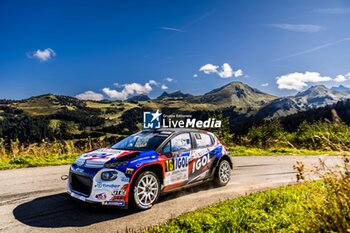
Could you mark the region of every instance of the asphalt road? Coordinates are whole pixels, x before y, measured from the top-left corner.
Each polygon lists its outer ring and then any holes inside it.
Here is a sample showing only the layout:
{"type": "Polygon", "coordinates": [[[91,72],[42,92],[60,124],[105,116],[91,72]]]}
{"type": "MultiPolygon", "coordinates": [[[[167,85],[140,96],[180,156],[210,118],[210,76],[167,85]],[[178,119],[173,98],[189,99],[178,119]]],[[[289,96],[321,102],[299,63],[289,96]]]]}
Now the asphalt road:
{"type": "MultiPolygon", "coordinates": [[[[163,196],[159,200],[157,204],[150,210],[140,212],[129,210],[120,210],[113,208],[93,208],[73,202],[65,193],[66,182],[60,179],[61,175],[68,173],[68,166],[45,167],[0,171],[0,232],[7,232],[114,232],[124,232],[128,229],[139,230],[149,226],[165,222],[168,219],[186,212],[201,208],[226,199],[233,198],[249,193],[280,186],[296,182],[296,174],[291,166],[299,159],[307,164],[318,164],[318,156],[274,156],[259,156],[257,157],[234,157],[234,168],[230,182],[226,187],[214,188],[210,183],[163,196]]],[[[327,164],[339,163],[341,159],[334,157],[328,157],[327,164]]]]}

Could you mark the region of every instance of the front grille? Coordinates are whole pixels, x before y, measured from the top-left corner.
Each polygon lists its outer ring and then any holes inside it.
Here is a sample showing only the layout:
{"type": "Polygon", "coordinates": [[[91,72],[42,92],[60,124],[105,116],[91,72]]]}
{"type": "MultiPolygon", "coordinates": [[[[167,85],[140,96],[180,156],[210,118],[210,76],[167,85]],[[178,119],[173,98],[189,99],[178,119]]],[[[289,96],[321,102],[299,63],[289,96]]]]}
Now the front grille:
{"type": "Polygon", "coordinates": [[[89,196],[91,192],[92,186],[92,180],[90,177],[83,175],[76,174],[74,173],[70,173],[70,183],[72,190],[83,194],[87,196],[89,196]]]}

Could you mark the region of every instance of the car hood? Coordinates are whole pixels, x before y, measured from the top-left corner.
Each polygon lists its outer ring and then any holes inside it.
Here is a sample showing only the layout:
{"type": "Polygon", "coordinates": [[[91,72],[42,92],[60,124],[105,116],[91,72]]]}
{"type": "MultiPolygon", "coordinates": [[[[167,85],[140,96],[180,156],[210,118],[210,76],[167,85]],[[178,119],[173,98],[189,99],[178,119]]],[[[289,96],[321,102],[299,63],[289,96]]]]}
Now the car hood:
{"type": "Polygon", "coordinates": [[[132,150],[121,150],[106,148],[101,148],[103,149],[98,149],[84,154],[77,158],[75,162],[78,166],[93,167],[103,167],[104,164],[112,159],[115,159],[120,158],[126,155],[137,152],[138,151],[132,150]]]}

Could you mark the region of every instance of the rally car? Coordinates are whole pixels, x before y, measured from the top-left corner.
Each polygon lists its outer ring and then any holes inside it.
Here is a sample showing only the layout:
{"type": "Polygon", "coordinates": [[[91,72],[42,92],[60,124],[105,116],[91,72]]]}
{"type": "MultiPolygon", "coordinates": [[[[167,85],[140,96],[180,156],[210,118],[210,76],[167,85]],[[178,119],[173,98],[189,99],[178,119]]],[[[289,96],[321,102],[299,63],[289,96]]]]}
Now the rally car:
{"type": "Polygon", "coordinates": [[[126,208],[131,205],[142,210],[151,208],[161,194],[207,181],[212,181],[219,186],[225,186],[229,181],[233,164],[227,151],[214,134],[203,130],[191,129],[181,129],[159,128],[161,129],[144,130],[125,138],[109,148],[98,149],[84,154],[77,158],[70,168],[67,186],[67,193],[72,197],[84,202],[106,205],[111,205],[126,208]]]}

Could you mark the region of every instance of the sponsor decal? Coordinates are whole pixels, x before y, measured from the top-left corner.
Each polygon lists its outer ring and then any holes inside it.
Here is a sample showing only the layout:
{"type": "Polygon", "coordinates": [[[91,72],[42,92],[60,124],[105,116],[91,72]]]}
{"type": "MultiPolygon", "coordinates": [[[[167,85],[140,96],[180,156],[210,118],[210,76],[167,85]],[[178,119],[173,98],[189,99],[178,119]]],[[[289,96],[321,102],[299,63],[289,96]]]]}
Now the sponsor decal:
{"type": "Polygon", "coordinates": [[[95,198],[101,200],[105,200],[107,196],[106,197],[106,193],[100,193],[96,195],[95,198]]]}
{"type": "Polygon", "coordinates": [[[124,200],[115,200],[111,201],[102,201],[102,205],[108,205],[121,206],[125,206],[125,204],[124,200]]]}
{"type": "Polygon", "coordinates": [[[116,188],[120,187],[120,185],[114,184],[105,183],[101,182],[97,182],[95,186],[95,187],[99,189],[106,188],[116,188]]]}
{"type": "Polygon", "coordinates": [[[206,120],[198,120],[190,115],[183,115],[179,114],[169,115],[162,115],[158,109],[156,112],[143,112],[143,127],[146,128],[202,128],[220,128],[221,126],[221,120],[218,120],[214,118],[209,118],[206,120]]]}
{"type": "Polygon", "coordinates": [[[195,162],[192,168],[192,173],[194,173],[202,168],[207,165],[210,161],[209,153],[204,155],[201,157],[197,159],[199,160],[195,161],[195,162]]]}
{"type": "Polygon", "coordinates": [[[115,190],[112,192],[112,196],[125,196],[126,194],[126,190],[125,189],[121,189],[119,190],[115,190]]]}
{"type": "Polygon", "coordinates": [[[129,183],[130,182],[130,178],[125,177],[121,177],[121,182],[125,182],[129,183]]]}
{"type": "Polygon", "coordinates": [[[126,190],[128,186],[128,184],[124,184],[122,188],[118,190],[114,190],[111,194],[112,194],[112,199],[111,197],[110,201],[117,200],[121,200],[119,199],[123,200],[125,198],[126,194],[126,190]]]}
{"type": "Polygon", "coordinates": [[[166,160],[165,162],[166,172],[175,170],[185,168],[189,167],[188,166],[188,156],[183,156],[181,157],[175,157],[174,159],[166,160]]]}
{"type": "Polygon", "coordinates": [[[132,168],[127,168],[125,172],[126,174],[130,174],[131,175],[133,173],[134,169],[132,168]]]}
{"type": "Polygon", "coordinates": [[[164,183],[165,185],[169,185],[175,183],[188,180],[188,156],[180,156],[172,159],[168,160],[165,161],[165,167],[166,171],[164,183]]]}
{"type": "Polygon", "coordinates": [[[102,188],[102,182],[97,182],[95,186],[97,188],[102,188]]]}

